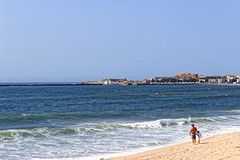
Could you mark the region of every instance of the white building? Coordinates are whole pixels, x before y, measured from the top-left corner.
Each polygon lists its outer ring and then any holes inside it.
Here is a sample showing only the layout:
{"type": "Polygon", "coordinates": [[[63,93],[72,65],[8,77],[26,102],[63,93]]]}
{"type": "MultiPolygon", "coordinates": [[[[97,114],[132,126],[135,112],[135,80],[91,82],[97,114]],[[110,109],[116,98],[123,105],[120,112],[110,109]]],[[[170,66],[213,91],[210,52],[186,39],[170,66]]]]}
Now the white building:
{"type": "Polygon", "coordinates": [[[217,83],[218,81],[218,79],[210,79],[209,78],[208,83],[217,83]]]}
{"type": "Polygon", "coordinates": [[[217,79],[218,83],[225,83],[226,81],[226,79],[217,79]]]}

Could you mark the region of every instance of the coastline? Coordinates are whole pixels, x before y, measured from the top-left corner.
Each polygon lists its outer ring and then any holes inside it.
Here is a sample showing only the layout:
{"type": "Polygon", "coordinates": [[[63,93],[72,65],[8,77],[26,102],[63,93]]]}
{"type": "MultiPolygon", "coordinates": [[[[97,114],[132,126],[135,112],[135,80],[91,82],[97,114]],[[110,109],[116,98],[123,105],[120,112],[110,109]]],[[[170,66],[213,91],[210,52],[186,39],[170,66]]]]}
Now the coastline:
{"type": "MultiPolygon", "coordinates": [[[[205,138],[226,133],[236,132],[240,132],[239,99],[240,96],[239,87],[227,87],[175,86],[166,87],[150,86],[129,87],[119,86],[95,86],[91,87],[11,87],[1,88],[2,104],[2,114],[1,137],[3,146],[0,159],[14,159],[14,158],[34,160],[40,159],[51,160],[57,159],[66,160],[97,160],[130,155],[191,141],[191,137],[187,134],[189,131],[189,125],[194,122],[205,138]]],[[[183,150],[175,154],[176,157],[158,158],[156,159],[178,159],[177,155],[186,156],[190,155],[182,155],[183,150]]],[[[206,154],[200,148],[202,155],[206,154]]],[[[189,143],[190,149],[194,147],[189,143]]],[[[228,155],[237,155],[233,154],[228,153],[228,155]]],[[[151,155],[148,159],[152,159],[151,155]]]]}
{"type": "Polygon", "coordinates": [[[218,135],[206,138],[201,139],[201,144],[193,145],[192,142],[188,142],[174,145],[157,149],[152,150],[135,154],[126,156],[112,158],[106,159],[104,160],[159,160],[164,159],[185,160],[189,160],[193,158],[199,160],[205,159],[212,160],[235,160],[240,159],[240,132],[232,132],[234,133],[230,133],[218,135]]]}
{"type": "Polygon", "coordinates": [[[115,85],[120,86],[240,86],[240,83],[232,84],[234,83],[181,83],[175,83],[157,84],[140,84],[136,85],[128,84],[127,85],[123,84],[107,84],[109,85],[101,84],[91,84],[73,83],[32,83],[22,84],[18,83],[14,84],[6,84],[2,83],[4,84],[0,84],[0,87],[15,87],[32,86],[111,86],[115,85]]]}

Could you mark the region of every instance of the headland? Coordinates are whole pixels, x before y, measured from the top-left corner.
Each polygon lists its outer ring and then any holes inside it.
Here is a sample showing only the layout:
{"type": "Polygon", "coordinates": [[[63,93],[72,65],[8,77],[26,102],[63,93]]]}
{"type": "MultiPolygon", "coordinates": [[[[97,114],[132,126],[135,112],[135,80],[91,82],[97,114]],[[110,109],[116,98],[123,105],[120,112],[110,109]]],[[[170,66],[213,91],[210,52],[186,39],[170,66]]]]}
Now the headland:
{"type": "Polygon", "coordinates": [[[89,81],[70,83],[4,83],[0,83],[0,87],[3,86],[71,86],[92,85],[127,85],[129,86],[134,85],[132,86],[143,85],[240,85],[240,75],[230,75],[218,76],[220,75],[214,76],[209,76],[201,75],[194,73],[189,73],[185,73],[177,74],[171,77],[157,77],[140,80],[127,80],[127,78],[121,78],[115,79],[117,78],[111,78],[103,79],[100,81],[89,81]]]}

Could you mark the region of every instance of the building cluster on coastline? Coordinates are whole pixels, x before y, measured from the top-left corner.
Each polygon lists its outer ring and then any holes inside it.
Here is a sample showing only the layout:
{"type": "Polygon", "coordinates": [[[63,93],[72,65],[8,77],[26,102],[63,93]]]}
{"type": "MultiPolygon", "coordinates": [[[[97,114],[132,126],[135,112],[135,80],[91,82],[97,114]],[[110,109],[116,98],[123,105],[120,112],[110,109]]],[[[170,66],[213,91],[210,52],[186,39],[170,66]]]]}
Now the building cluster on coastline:
{"type": "Polygon", "coordinates": [[[141,81],[129,81],[125,78],[126,79],[114,79],[110,78],[106,79],[102,79],[100,82],[94,81],[81,82],[80,84],[106,85],[155,85],[174,84],[180,84],[178,85],[187,84],[199,84],[204,85],[204,84],[208,85],[221,84],[240,84],[240,75],[236,76],[235,75],[215,76],[205,76],[193,73],[180,73],[182,74],[177,74],[172,77],[156,77],[149,79],[145,79],[141,81]]]}
{"type": "Polygon", "coordinates": [[[240,83],[240,75],[236,76],[234,75],[216,76],[206,76],[193,73],[194,74],[188,73],[180,73],[182,74],[177,74],[173,77],[156,77],[152,79],[144,79],[142,82],[145,84],[162,84],[166,83],[183,84],[235,84],[240,83]]]}

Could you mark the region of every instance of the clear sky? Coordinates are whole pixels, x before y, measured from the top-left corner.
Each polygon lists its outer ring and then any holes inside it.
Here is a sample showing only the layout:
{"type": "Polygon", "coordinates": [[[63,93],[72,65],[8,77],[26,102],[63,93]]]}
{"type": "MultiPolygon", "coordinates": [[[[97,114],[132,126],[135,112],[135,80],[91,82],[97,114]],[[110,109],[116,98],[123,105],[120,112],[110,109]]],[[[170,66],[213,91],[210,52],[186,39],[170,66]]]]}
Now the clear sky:
{"type": "Polygon", "coordinates": [[[131,80],[140,80],[157,76],[172,76],[179,73],[187,72],[205,75],[223,75],[227,74],[240,75],[240,0],[121,0],[0,0],[0,82],[76,82],[90,80],[100,80],[104,78],[127,78],[131,80]]]}

